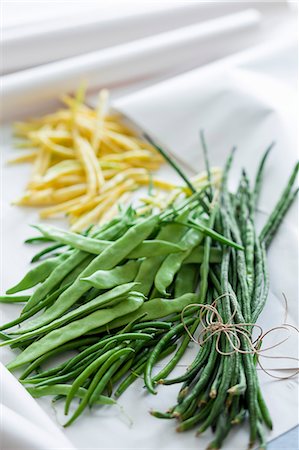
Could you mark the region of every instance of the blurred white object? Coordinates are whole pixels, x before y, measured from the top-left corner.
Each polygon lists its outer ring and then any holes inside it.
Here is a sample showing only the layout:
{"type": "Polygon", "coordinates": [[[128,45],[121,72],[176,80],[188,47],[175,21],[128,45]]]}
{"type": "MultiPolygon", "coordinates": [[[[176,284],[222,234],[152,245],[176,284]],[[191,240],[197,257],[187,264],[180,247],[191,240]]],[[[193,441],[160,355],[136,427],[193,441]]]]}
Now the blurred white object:
{"type": "MultiPolygon", "coordinates": [[[[70,8],[60,11],[56,6],[56,13],[59,17],[41,17],[40,21],[29,22],[24,25],[5,27],[5,13],[3,17],[3,26],[0,46],[3,57],[2,75],[31,67],[90,52],[121,44],[192,24],[241,10],[247,8],[239,2],[211,8],[211,4],[199,2],[172,2],[159,4],[145,2],[132,5],[125,2],[117,6],[110,3],[106,5],[94,3],[90,5],[81,4],[81,9],[74,13],[80,4],[74,3],[75,11],[70,8]]],[[[30,20],[36,18],[35,11],[37,4],[35,3],[30,20]]],[[[15,6],[15,14],[18,8],[15,6]]],[[[54,12],[51,7],[50,12],[54,12]]]]}
{"type": "Polygon", "coordinates": [[[1,437],[1,450],[55,450],[62,448],[65,450],[73,450],[74,448],[58,427],[51,420],[40,408],[35,401],[11,373],[0,363],[1,401],[0,405],[1,415],[0,425],[1,437]]]}
{"type": "Polygon", "coordinates": [[[162,72],[180,63],[182,65],[189,60],[201,61],[201,54],[213,52],[213,48],[222,47],[224,41],[230,46],[237,45],[244,33],[253,32],[260,21],[260,13],[255,10],[246,10],[239,13],[229,15],[199,24],[189,26],[117,46],[29,69],[2,77],[2,112],[6,117],[21,107],[36,102],[40,102],[62,93],[74,90],[82,79],[87,79],[89,88],[109,86],[134,80],[162,72]]]}

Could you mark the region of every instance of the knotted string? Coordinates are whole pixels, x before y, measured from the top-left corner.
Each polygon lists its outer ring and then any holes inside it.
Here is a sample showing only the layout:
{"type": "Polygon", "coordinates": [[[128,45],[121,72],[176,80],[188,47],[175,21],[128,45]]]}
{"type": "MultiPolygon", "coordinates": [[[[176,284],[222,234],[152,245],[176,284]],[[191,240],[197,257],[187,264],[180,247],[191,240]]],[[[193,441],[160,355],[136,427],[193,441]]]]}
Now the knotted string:
{"type": "Polygon", "coordinates": [[[257,361],[262,371],[273,378],[280,379],[288,379],[296,376],[299,372],[299,368],[275,369],[265,369],[260,362],[260,358],[292,360],[299,361],[298,358],[283,356],[273,356],[262,354],[281,345],[289,339],[292,329],[299,333],[299,329],[294,326],[286,323],[287,319],[287,301],[285,295],[284,297],[286,304],[286,312],[284,324],[272,328],[264,332],[261,326],[254,323],[234,323],[233,321],[237,311],[237,306],[232,313],[226,323],[224,322],[221,315],[217,309],[217,302],[224,298],[231,297],[235,298],[231,293],[225,293],[216,298],[212,304],[189,304],[181,311],[181,320],[187,333],[192,341],[202,346],[216,335],[216,350],[220,355],[227,356],[235,353],[256,355],[257,361]],[[192,335],[187,326],[184,319],[184,312],[191,307],[198,307],[200,323],[202,327],[197,339],[192,335]],[[284,330],[288,331],[288,336],[282,339],[277,343],[265,348],[261,348],[263,340],[269,334],[278,330],[284,330]],[[279,377],[271,374],[268,370],[294,370],[295,372],[289,376],[283,377],[279,377]],[[220,349],[220,341],[223,334],[229,343],[231,350],[226,352],[220,349]],[[257,338],[253,340],[252,333],[252,329],[257,329],[259,333],[257,338]],[[241,338],[245,339],[248,346],[247,351],[242,347],[241,338]]]}

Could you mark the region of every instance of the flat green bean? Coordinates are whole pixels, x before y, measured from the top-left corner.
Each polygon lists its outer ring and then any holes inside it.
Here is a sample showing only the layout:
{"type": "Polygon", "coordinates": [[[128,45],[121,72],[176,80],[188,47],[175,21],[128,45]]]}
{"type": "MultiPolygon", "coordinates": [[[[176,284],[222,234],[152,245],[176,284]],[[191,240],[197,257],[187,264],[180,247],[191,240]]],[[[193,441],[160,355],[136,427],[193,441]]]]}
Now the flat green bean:
{"type": "MultiPolygon", "coordinates": [[[[22,335],[13,339],[9,342],[12,344],[23,341],[42,334],[47,333],[71,321],[101,308],[117,304],[123,300],[127,300],[129,293],[135,285],[135,283],[128,283],[119,286],[100,295],[89,302],[71,311],[50,323],[36,330],[28,331],[20,330],[13,333],[22,335]]],[[[143,299],[142,294],[138,293],[137,298],[143,299]]],[[[132,297],[136,298],[133,292],[131,296],[132,297]]],[[[4,342],[0,346],[5,344],[4,342]]]]}
{"type": "Polygon", "coordinates": [[[169,287],[178,271],[183,263],[184,260],[188,257],[191,252],[193,248],[200,244],[203,238],[203,234],[196,230],[190,229],[184,235],[181,240],[181,245],[187,249],[186,251],[176,254],[172,254],[168,255],[161,265],[155,277],[155,286],[162,295],[166,295],[166,289],[169,287]]]}
{"type": "MultiPolygon", "coordinates": [[[[204,246],[198,246],[193,249],[189,256],[185,259],[183,263],[185,264],[196,263],[202,263],[204,255],[204,246]]],[[[212,247],[211,246],[209,258],[209,263],[221,263],[222,251],[220,248],[212,247]]]]}
{"type": "MultiPolygon", "coordinates": [[[[153,216],[138,223],[127,231],[123,236],[113,243],[90,263],[87,267],[68,289],[63,292],[52,306],[39,317],[27,325],[29,329],[35,329],[52,321],[60,316],[72,306],[83,294],[89,290],[89,284],[81,282],[81,278],[88,277],[98,270],[108,270],[113,268],[118,264],[141,242],[149,236],[158,224],[159,220],[159,216],[153,216]]],[[[86,254],[79,251],[74,251],[78,253],[78,261],[75,257],[76,266],[84,259],[86,254]]],[[[70,271],[68,267],[67,274],[70,271]]],[[[65,278],[66,274],[61,279],[65,278]]],[[[54,283],[50,282],[51,286],[54,283]]],[[[69,260],[73,257],[71,256],[69,260]]]]}
{"type": "Polygon", "coordinates": [[[127,263],[121,266],[117,266],[110,270],[100,270],[95,272],[90,276],[85,278],[81,278],[81,281],[90,285],[98,289],[109,289],[120,284],[126,283],[130,282],[134,280],[138,272],[141,262],[142,261],[128,261],[127,263]]]}
{"type": "Polygon", "coordinates": [[[174,295],[175,297],[179,297],[187,293],[194,292],[195,286],[195,282],[197,277],[198,269],[196,265],[194,264],[184,264],[180,269],[177,274],[175,282],[175,288],[174,295]]]}
{"type": "Polygon", "coordinates": [[[28,295],[19,296],[7,295],[2,295],[4,296],[0,296],[0,303],[19,303],[26,302],[29,300],[30,296],[28,295]]]}
{"type": "Polygon", "coordinates": [[[135,259],[143,257],[161,256],[180,253],[184,250],[181,246],[171,242],[166,241],[168,240],[154,239],[156,240],[145,240],[127,255],[127,259],[135,259]]]}
{"type": "Polygon", "coordinates": [[[46,280],[53,270],[63,262],[63,261],[69,257],[63,254],[56,257],[52,258],[42,262],[42,263],[32,269],[25,275],[21,281],[11,288],[6,291],[7,294],[14,294],[21,291],[26,290],[37,285],[37,284],[46,280]]]}
{"type": "Polygon", "coordinates": [[[107,324],[115,319],[129,314],[137,309],[139,309],[143,302],[143,300],[139,298],[132,298],[123,303],[121,306],[117,305],[113,307],[102,310],[96,311],[82,318],[53,331],[30,345],[19,355],[11,362],[7,365],[7,369],[11,370],[30,362],[45,353],[67,342],[83,335],[94,329],[107,324]]]}
{"type": "MultiPolygon", "coordinates": [[[[198,295],[190,293],[177,298],[171,299],[157,298],[143,303],[139,310],[126,316],[120,317],[116,320],[109,323],[108,329],[111,330],[125,325],[140,315],[146,313],[146,316],[144,317],[144,321],[159,319],[171,315],[172,313],[181,312],[185,306],[194,303],[198,303],[198,295]]],[[[107,327],[102,327],[97,329],[97,332],[107,331],[107,327]]]]}

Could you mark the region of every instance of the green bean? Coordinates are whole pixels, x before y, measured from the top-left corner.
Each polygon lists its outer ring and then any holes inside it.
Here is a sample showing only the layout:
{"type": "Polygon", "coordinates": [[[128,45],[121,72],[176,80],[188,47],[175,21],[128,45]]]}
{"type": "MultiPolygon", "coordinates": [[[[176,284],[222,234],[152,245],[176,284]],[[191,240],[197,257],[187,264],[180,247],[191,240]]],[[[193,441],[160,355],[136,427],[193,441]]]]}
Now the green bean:
{"type": "Polygon", "coordinates": [[[247,382],[246,384],[246,379],[243,367],[241,365],[240,368],[240,376],[238,384],[235,385],[229,388],[227,392],[232,396],[238,396],[242,395],[246,392],[247,382]]]}
{"type": "Polygon", "coordinates": [[[49,257],[53,257],[53,253],[52,255],[50,254],[54,252],[53,251],[64,247],[64,245],[60,244],[54,244],[56,245],[49,246],[46,248],[40,251],[31,259],[31,263],[33,263],[37,262],[45,255],[47,255],[47,259],[49,257]]]}
{"type": "Polygon", "coordinates": [[[152,327],[156,329],[163,329],[168,330],[172,327],[172,323],[168,322],[158,321],[149,321],[145,322],[137,323],[136,324],[132,326],[132,330],[140,330],[144,329],[148,327],[152,327]]]}
{"type": "Polygon", "coordinates": [[[208,156],[208,152],[204,135],[204,131],[202,130],[200,130],[200,140],[204,158],[205,166],[207,174],[208,181],[209,183],[209,187],[207,188],[208,196],[210,203],[212,200],[212,192],[213,194],[212,186],[213,186],[211,173],[210,168],[209,160],[208,156]]]}
{"type": "Polygon", "coordinates": [[[189,379],[191,379],[198,374],[203,365],[208,358],[210,354],[210,347],[211,345],[208,341],[199,351],[197,355],[191,365],[187,368],[186,372],[182,375],[172,379],[161,379],[159,380],[159,384],[163,384],[167,385],[179,383],[187,381],[189,379]]]}
{"type": "Polygon", "coordinates": [[[148,359],[145,369],[145,384],[149,392],[153,394],[157,394],[154,388],[154,383],[152,377],[152,369],[157,359],[163,348],[170,340],[174,336],[179,336],[184,329],[187,325],[194,321],[192,317],[191,319],[186,320],[184,324],[182,323],[178,324],[166,333],[152,351],[148,359]]]}
{"type": "MultiPolygon", "coordinates": [[[[60,353],[64,351],[72,350],[83,344],[88,344],[93,343],[95,338],[84,338],[79,340],[67,343],[55,349],[44,354],[31,363],[22,374],[19,378],[21,380],[25,379],[31,373],[43,363],[53,356],[55,356],[60,353]]],[[[46,373],[45,375],[51,374],[53,373],[53,369],[49,369],[46,373]]],[[[63,366],[67,364],[67,362],[66,362],[61,365],[63,366]]]]}
{"type": "Polygon", "coordinates": [[[127,255],[127,259],[134,259],[146,257],[159,256],[163,256],[171,254],[176,254],[181,253],[184,249],[183,247],[174,243],[159,239],[155,239],[153,240],[145,240],[127,255]]]}
{"type": "MultiPolygon", "coordinates": [[[[204,251],[204,246],[199,246],[195,248],[194,248],[188,257],[184,260],[184,264],[197,263],[202,263],[203,259],[204,251]]],[[[209,261],[210,265],[212,263],[217,263],[221,262],[222,252],[221,248],[211,247],[210,252],[209,261]]]]}
{"type": "Polygon", "coordinates": [[[139,363],[134,366],[131,370],[131,372],[122,382],[118,387],[114,394],[114,398],[119,398],[125,391],[142,373],[144,369],[147,359],[148,355],[146,353],[143,358],[140,359],[139,363]]]}
{"type": "MultiPolygon", "coordinates": [[[[113,376],[110,381],[111,388],[111,392],[109,392],[109,395],[113,394],[112,393],[113,386],[125,375],[126,375],[132,366],[132,365],[135,361],[136,360],[135,355],[132,355],[113,376]]],[[[136,348],[134,348],[134,349],[136,353],[136,348]]],[[[140,350],[139,348],[138,351],[140,350]]]]}
{"type": "Polygon", "coordinates": [[[216,350],[215,340],[213,339],[214,342],[211,349],[210,357],[206,365],[203,369],[200,378],[192,389],[192,391],[185,396],[184,400],[180,404],[175,407],[174,413],[176,417],[180,417],[181,415],[194,399],[196,399],[199,394],[205,386],[209,383],[211,375],[213,371],[218,354],[216,350]]]}
{"type": "Polygon", "coordinates": [[[67,258],[65,255],[60,255],[60,256],[52,258],[42,262],[40,265],[30,270],[24,277],[21,281],[11,288],[6,291],[7,294],[14,294],[20,291],[26,290],[30,288],[47,279],[47,278],[56,267],[67,258]]]}
{"type": "Polygon", "coordinates": [[[0,296],[0,303],[19,303],[26,302],[29,300],[30,296],[26,295],[22,296],[4,295],[2,296],[0,296]]]}
{"type": "Polygon", "coordinates": [[[259,316],[259,315],[264,307],[265,304],[268,296],[269,290],[269,279],[268,270],[266,266],[266,256],[265,247],[262,243],[261,248],[262,255],[261,260],[262,268],[261,268],[263,276],[263,289],[260,296],[259,301],[256,305],[252,314],[252,320],[255,322],[259,316]]]}
{"type": "MultiPolygon", "coordinates": [[[[28,387],[27,390],[34,398],[38,398],[49,395],[58,395],[67,396],[73,385],[61,384],[56,385],[40,387],[28,387]]],[[[113,405],[117,402],[111,398],[106,396],[100,395],[97,400],[96,403],[100,405],[113,405]]],[[[80,387],[75,395],[82,399],[86,395],[87,389],[80,387]]]]}
{"type": "Polygon", "coordinates": [[[214,450],[218,449],[222,447],[222,444],[225,438],[228,434],[232,426],[227,412],[225,410],[218,416],[217,421],[215,433],[215,437],[212,442],[208,445],[207,450],[214,450]]]}
{"type": "Polygon", "coordinates": [[[218,392],[210,412],[208,416],[200,427],[199,432],[200,433],[204,432],[214,421],[223,411],[223,406],[227,395],[227,391],[229,386],[232,374],[233,368],[233,364],[231,360],[235,361],[235,354],[224,357],[226,358],[224,360],[223,373],[223,377],[222,377],[218,392]]]}
{"type": "MultiPolygon", "coordinates": [[[[197,193],[195,188],[188,177],[186,176],[182,170],[168,154],[159,146],[146,134],[145,135],[146,138],[156,149],[164,158],[174,169],[178,174],[185,182],[193,194],[197,193]]],[[[209,210],[209,209],[207,205],[203,199],[199,196],[198,195],[197,199],[199,203],[202,207],[208,214],[209,210]]]]}
{"type": "Polygon", "coordinates": [[[193,248],[200,244],[203,238],[203,235],[197,231],[192,230],[188,230],[181,240],[181,245],[186,248],[186,251],[178,254],[171,254],[164,260],[155,277],[155,286],[162,295],[166,295],[166,290],[172,282],[176,273],[177,273],[181,266],[184,260],[188,257],[191,252],[193,248]]]}
{"type": "MultiPolygon", "coordinates": [[[[145,295],[148,295],[150,291],[154,281],[156,273],[164,260],[164,256],[155,256],[146,259],[142,262],[138,273],[134,281],[142,283],[137,289],[145,295]]],[[[157,238],[162,240],[167,239],[167,241],[174,243],[178,243],[185,232],[185,228],[180,225],[171,223],[166,225],[162,228],[158,234],[157,238]]],[[[182,217],[185,217],[184,213],[182,217]]]]}
{"type": "Polygon", "coordinates": [[[266,150],[259,165],[256,175],[255,179],[253,195],[254,201],[255,206],[257,206],[260,195],[261,188],[264,169],[265,164],[269,154],[271,150],[274,146],[276,142],[272,142],[266,150]]]}
{"type": "Polygon", "coordinates": [[[262,395],[260,387],[258,386],[257,394],[257,398],[260,411],[263,422],[265,423],[267,427],[271,430],[273,429],[273,424],[269,411],[262,395]]]}
{"type": "Polygon", "coordinates": [[[151,415],[157,418],[164,419],[171,419],[173,418],[172,414],[168,412],[164,413],[157,411],[149,410],[151,411],[149,411],[151,415]]]}
{"type": "MultiPolygon", "coordinates": [[[[53,303],[55,300],[66,287],[60,287],[60,288],[56,290],[51,294],[47,296],[47,297],[32,308],[27,312],[23,313],[17,318],[10,322],[6,323],[0,327],[0,330],[2,330],[13,327],[14,326],[21,323],[29,318],[45,307],[53,303]]],[[[19,334],[17,333],[21,331],[15,331],[14,334],[19,334]]]]}
{"type": "Polygon", "coordinates": [[[113,376],[129,355],[131,358],[130,352],[133,353],[135,349],[130,348],[123,349],[123,355],[120,350],[118,358],[114,357],[113,359],[111,358],[111,362],[107,361],[103,365],[99,370],[95,378],[98,377],[99,381],[95,386],[94,390],[91,395],[89,401],[89,405],[91,408],[96,401],[99,395],[101,395],[104,390],[109,382],[109,381],[113,379],[113,376]],[[104,365],[107,364],[107,367],[104,365]],[[115,359],[119,359],[115,361],[115,359]],[[113,364],[110,363],[113,362],[113,364]]]}
{"type": "MultiPolygon", "coordinates": [[[[250,442],[252,446],[255,442],[257,431],[257,378],[254,364],[253,360],[253,356],[250,352],[250,349],[247,341],[242,334],[240,335],[240,339],[242,347],[248,353],[244,353],[242,356],[245,371],[247,387],[247,399],[249,412],[250,430],[250,442]]],[[[229,284],[226,291],[230,293],[233,306],[236,310],[236,320],[240,323],[244,323],[244,319],[241,314],[237,301],[235,297],[229,284]]]]}
{"type": "MultiPolygon", "coordinates": [[[[209,263],[211,244],[211,237],[207,236],[205,237],[204,248],[203,261],[200,267],[200,272],[199,303],[205,303],[206,293],[207,295],[208,283],[209,263]]],[[[208,224],[210,227],[214,227],[215,219],[218,211],[218,207],[219,206],[215,205],[211,213],[208,224]]]]}
{"type": "MultiPolygon", "coordinates": [[[[180,360],[184,354],[186,350],[189,343],[190,339],[189,335],[186,335],[183,340],[178,349],[171,360],[170,360],[158,374],[152,378],[153,383],[158,382],[163,379],[170,374],[180,360]]],[[[158,383],[161,384],[163,383],[158,383]]]]}
{"type": "Polygon", "coordinates": [[[287,184],[274,208],[262,230],[260,234],[260,239],[263,241],[274,225],[278,216],[280,220],[281,215],[280,214],[281,210],[284,210],[286,203],[286,199],[288,199],[290,195],[291,191],[296,179],[299,168],[299,161],[294,168],[289,179],[287,184]]]}
{"type": "MultiPolygon", "coordinates": [[[[195,294],[186,294],[182,296],[174,299],[168,299],[158,298],[145,302],[135,313],[131,313],[126,316],[117,319],[109,323],[108,328],[110,330],[121,327],[126,324],[135,319],[138,315],[146,313],[146,320],[153,320],[158,319],[169,316],[173,313],[182,311],[184,307],[192,303],[198,303],[198,296],[195,294]]],[[[102,327],[97,329],[97,333],[98,332],[106,331],[106,327],[102,327]]]]}
{"type": "Polygon", "coordinates": [[[138,272],[141,262],[142,261],[128,261],[127,263],[121,266],[118,266],[113,269],[109,270],[98,270],[88,277],[84,278],[81,278],[81,281],[87,283],[91,286],[95,287],[98,289],[109,289],[120,284],[126,283],[130,282],[134,280],[138,272]]]}
{"type": "Polygon", "coordinates": [[[267,249],[270,245],[279,227],[287,212],[293,203],[297,196],[299,191],[298,187],[294,192],[290,193],[290,194],[285,200],[285,202],[283,206],[278,212],[273,221],[271,225],[267,230],[266,234],[263,236],[263,240],[265,244],[265,245],[267,249]]]}
{"type": "MultiPolygon", "coordinates": [[[[28,302],[23,310],[24,313],[34,306],[41,300],[59,283],[71,272],[88,257],[87,253],[75,250],[71,256],[65,261],[56,268],[44,282],[34,293],[28,302]]],[[[94,236],[108,239],[113,237],[115,234],[124,229],[124,224],[121,222],[117,223],[110,229],[102,231],[97,231],[94,236]]]]}
{"type": "Polygon", "coordinates": [[[221,359],[220,360],[219,365],[217,369],[216,376],[215,376],[210,388],[209,395],[210,398],[215,399],[217,395],[218,389],[221,382],[221,379],[223,375],[223,368],[224,362],[223,358],[221,359]]]}
{"type": "Polygon", "coordinates": [[[111,364],[121,356],[132,351],[132,349],[122,349],[115,352],[110,356],[96,374],[87,390],[87,392],[76,410],[72,416],[67,422],[64,426],[65,427],[69,426],[83,411],[87,405],[92,394],[95,388],[103,375],[111,364]]]}
{"type": "Polygon", "coordinates": [[[35,244],[46,243],[52,242],[52,240],[44,237],[42,236],[37,236],[39,237],[34,237],[26,239],[24,242],[26,244],[35,244]]]}
{"type": "Polygon", "coordinates": [[[118,238],[119,235],[125,232],[128,228],[128,224],[127,219],[124,214],[124,216],[115,218],[108,222],[104,224],[99,228],[95,226],[92,230],[92,233],[89,233],[90,237],[103,240],[112,241],[118,238]]]}
{"type": "Polygon", "coordinates": [[[101,240],[64,230],[53,226],[47,225],[34,225],[34,227],[41,232],[43,236],[51,239],[65,245],[69,245],[73,248],[97,255],[110,246],[112,242],[101,240]]]}
{"type": "Polygon", "coordinates": [[[257,434],[260,441],[259,450],[266,450],[267,446],[266,438],[264,430],[262,425],[260,421],[258,421],[257,424],[257,434]]]}
{"type": "Polygon", "coordinates": [[[251,213],[252,205],[251,195],[249,183],[245,170],[243,170],[243,176],[244,182],[243,184],[244,194],[247,199],[242,202],[241,207],[241,219],[243,220],[242,233],[242,239],[245,249],[245,255],[246,269],[245,267],[248,289],[248,294],[251,299],[254,287],[254,254],[255,236],[255,232],[253,220],[253,214],[251,213]]]}
{"type": "Polygon", "coordinates": [[[80,352],[78,356],[80,356],[80,360],[76,362],[73,361],[73,357],[68,363],[70,364],[66,364],[59,373],[61,375],[68,373],[70,369],[73,371],[79,369],[80,367],[81,371],[82,371],[92,363],[96,359],[101,355],[105,353],[109,350],[114,348],[115,346],[115,342],[111,340],[110,341],[96,351],[84,356],[80,352]]]}
{"type": "Polygon", "coordinates": [[[35,384],[39,387],[48,386],[46,385],[58,383],[56,381],[65,381],[76,378],[80,374],[89,366],[100,356],[106,353],[115,347],[114,342],[109,342],[111,343],[106,344],[104,348],[84,358],[78,363],[71,368],[72,371],[66,370],[66,365],[62,365],[62,369],[52,373],[51,370],[40,373],[33,377],[27,378],[26,382],[28,383],[35,384]]]}
{"type": "Polygon", "coordinates": [[[205,419],[208,415],[210,411],[212,405],[212,401],[209,402],[209,403],[199,410],[199,412],[195,415],[181,422],[179,426],[176,429],[177,432],[181,432],[186,431],[192,428],[197,424],[205,419]]]}
{"type": "Polygon", "coordinates": [[[12,340],[10,339],[12,338],[4,333],[0,332],[0,339],[4,341],[12,340]]]}
{"type": "Polygon", "coordinates": [[[144,314],[138,315],[137,315],[133,320],[129,322],[122,328],[118,331],[116,332],[116,336],[117,335],[130,332],[133,328],[134,324],[138,323],[141,320],[145,317],[146,317],[146,313],[142,313],[144,314]]]}
{"type": "Polygon", "coordinates": [[[47,377],[42,377],[40,378],[34,377],[27,378],[20,380],[22,384],[35,384],[37,388],[38,387],[44,387],[49,385],[53,385],[65,382],[71,380],[75,379],[82,371],[81,367],[78,368],[66,374],[47,377]]]}
{"type": "Polygon", "coordinates": [[[61,282],[61,287],[65,287],[66,290],[68,284],[69,287],[81,274],[95,257],[95,255],[91,254],[87,255],[85,259],[72,270],[61,282]]]}
{"type": "MultiPolygon", "coordinates": [[[[126,377],[118,387],[114,394],[114,398],[119,398],[125,391],[138,377],[138,376],[142,374],[148,358],[148,354],[145,354],[135,366],[131,369],[131,373],[126,377]]],[[[176,345],[172,345],[170,346],[169,346],[159,355],[158,360],[159,361],[164,358],[170,354],[176,349],[176,345]]]]}
{"type": "MultiPolygon", "coordinates": [[[[58,228],[46,225],[37,225],[36,228],[45,236],[64,244],[71,245],[73,248],[97,255],[110,246],[112,242],[106,241],[101,241],[97,239],[66,231],[58,228]]],[[[133,250],[129,253],[128,257],[129,259],[168,254],[174,252],[181,252],[182,250],[180,246],[164,241],[145,241],[141,243],[133,250]]],[[[53,249],[60,247],[61,243],[53,247],[53,249]]]]}
{"type": "Polygon", "coordinates": [[[50,332],[45,336],[30,345],[10,363],[6,366],[9,370],[13,369],[31,361],[45,353],[67,342],[83,335],[89,331],[107,323],[111,322],[116,318],[128,314],[142,306],[143,300],[139,298],[132,298],[128,300],[121,305],[117,305],[111,308],[96,311],[82,318],[50,332]]]}
{"type": "Polygon", "coordinates": [[[65,415],[68,415],[70,405],[73,398],[75,397],[78,390],[82,385],[101,365],[105,360],[109,359],[110,356],[114,354],[114,352],[120,349],[120,347],[116,347],[116,348],[108,351],[101,355],[97,358],[89,365],[82,372],[76,379],[73,383],[71,388],[68,394],[66,399],[64,411],[65,415]]]}
{"type": "MultiPolygon", "coordinates": [[[[123,236],[113,243],[90,263],[87,267],[68,289],[65,290],[56,301],[53,306],[48,309],[44,314],[29,324],[29,329],[37,328],[50,322],[60,316],[69,308],[89,289],[89,284],[81,282],[81,278],[85,278],[89,276],[99,269],[104,270],[108,270],[113,268],[120,262],[141,242],[148,237],[157,225],[159,220],[159,216],[153,216],[137,224],[128,230],[123,236]]],[[[75,251],[79,260],[75,259],[78,265],[84,259],[86,254],[78,251],[75,251]]],[[[67,274],[71,270],[67,267],[67,274]]],[[[48,283],[52,286],[52,280],[48,283]]],[[[60,278],[63,279],[66,274],[60,278]]],[[[47,281],[52,277],[50,276],[47,281]]],[[[69,260],[73,257],[71,256],[69,260]]]]}
{"type": "MultiPolygon", "coordinates": [[[[256,439],[257,429],[257,400],[256,402],[257,394],[257,384],[256,375],[254,371],[254,367],[252,357],[252,355],[248,354],[244,354],[243,357],[244,364],[247,384],[247,392],[249,414],[250,430],[250,444],[253,445],[256,439]]],[[[243,347],[248,350],[245,346],[243,347]]]]}
{"type": "Polygon", "coordinates": [[[93,345],[87,348],[78,355],[77,355],[70,360],[64,369],[63,372],[71,369],[76,364],[80,362],[82,358],[87,356],[97,351],[103,347],[108,343],[111,342],[115,343],[123,341],[139,340],[143,340],[147,341],[152,339],[152,336],[147,333],[142,333],[134,332],[132,333],[125,333],[106,337],[97,342],[93,345]]]}
{"type": "Polygon", "coordinates": [[[176,222],[183,225],[187,227],[191,227],[199,231],[204,234],[204,235],[209,236],[214,240],[215,240],[221,243],[237,249],[240,250],[244,250],[243,246],[238,244],[231,240],[226,238],[220,234],[213,230],[207,227],[203,224],[198,222],[196,222],[191,219],[188,219],[190,220],[186,223],[179,221],[176,222]]]}
{"type": "Polygon", "coordinates": [[[163,256],[157,256],[153,257],[147,258],[142,261],[135,279],[135,282],[140,284],[135,289],[147,296],[150,293],[152,285],[154,281],[155,275],[161,264],[164,258],[163,256]]]}
{"type": "MultiPolygon", "coordinates": [[[[30,331],[28,332],[20,330],[19,332],[15,332],[14,334],[21,334],[21,336],[13,339],[11,343],[21,342],[22,340],[26,340],[35,336],[49,332],[75,319],[77,319],[81,316],[102,308],[107,306],[111,307],[125,299],[127,300],[129,297],[127,296],[133,287],[134,287],[135,283],[126,283],[128,284],[121,285],[98,296],[90,302],[86,303],[71,311],[49,324],[39,328],[39,329],[30,331]]],[[[132,291],[134,298],[138,298],[143,299],[142,294],[136,292],[136,296],[132,291]]]]}
{"type": "Polygon", "coordinates": [[[23,310],[23,314],[28,311],[37,304],[49,294],[53,288],[55,288],[71,271],[87,257],[87,254],[79,251],[74,251],[67,259],[53,269],[47,274],[44,282],[38,287],[29,300],[23,310]]]}

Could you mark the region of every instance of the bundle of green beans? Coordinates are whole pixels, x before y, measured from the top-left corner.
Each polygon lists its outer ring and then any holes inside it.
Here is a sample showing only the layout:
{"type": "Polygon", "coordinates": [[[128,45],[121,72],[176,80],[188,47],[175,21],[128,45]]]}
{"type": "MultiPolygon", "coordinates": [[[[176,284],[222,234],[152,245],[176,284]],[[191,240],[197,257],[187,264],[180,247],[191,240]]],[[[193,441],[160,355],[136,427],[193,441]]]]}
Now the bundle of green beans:
{"type": "MultiPolygon", "coordinates": [[[[253,188],[244,169],[236,193],[229,193],[227,184],[229,171],[232,163],[234,151],[230,154],[223,172],[222,186],[219,195],[219,203],[214,206],[210,216],[209,227],[214,225],[218,232],[242,246],[244,250],[237,249],[225,245],[222,249],[222,261],[211,266],[209,259],[212,239],[206,236],[203,243],[205,256],[200,267],[199,303],[212,305],[212,315],[207,309],[204,319],[198,311],[198,320],[190,330],[193,334],[200,324],[207,325],[204,344],[200,346],[197,356],[184,374],[172,379],[165,377],[163,370],[152,379],[151,372],[151,360],[147,363],[145,371],[145,382],[150,392],[154,392],[155,382],[164,385],[183,383],[178,394],[177,403],[165,413],[151,411],[152,415],[166,419],[176,419],[180,422],[176,430],[180,432],[196,427],[198,435],[211,427],[215,436],[208,449],[219,449],[227,435],[234,426],[248,419],[250,427],[250,446],[254,445],[258,438],[261,448],[266,448],[264,425],[272,430],[272,421],[260,389],[256,368],[261,340],[253,351],[252,330],[266,302],[269,289],[269,281],[267,269],[266,252],[286,213],[297,195],[298,191],[294,186],[299,167],[297,163],[281,196],[260,233],[256,230],[255,219],[260,194],[265,163],[273,143],[265,153],[258,168],[253,188]],[[228,333],[222,333],[221,324],[228,325],[228,333]]],[[[210,200],[214,194],[211,188],[209,195],[210,200]]],[[[193,308],[194,313],[199,308],[193,308]]]]}
{"type": "MultiPolygon", "coordinates": [[[[241,339],[243,353],[230,351],[230,344],[224,336],[212,335],[200,349],[195,359],[186,373],[175,379],[167,378],[185,353],[193,333],[201,326],[202,318],[195,304],[211,304],[218,296],[224,296],[216,307],[225,324],[231,319],[237,324],[255,322],[266,301],[268,290],[265,250],[270,244],[277,229],[296,194],[292,189],[298,169],[297,165],[282,197],[260,234],[256,232],[254,221],[266,156],[261,163],[253,189],[249,185],[249,181],[244,171],[236,194],[228,192],[227,179],[232,159],[231,155],[224,170],[222,188],[216,193],[212,183],[202,191],[180,200],[162,212],[141,217],[130,207],[114,219],[100,228],[91,228],[81,235],[44,225],[36,226],[42,236],[30,239],[28,243],[50,242],[49,246],[39,252],[32,260],[38,263],[20,282],[0,298],[1,302],[25,302],[20,317],[0,327],[2,344],[21,349],[17,357],[7,365],[10,370],[27,365],[20,379],[33,396],[54,395],[56,400],[64,398],[66,415],[75,396],[81,400],[65,425],[70,425],[89,406],[113,403],[140,376],[144,376],[145,386],[150,393],[156,393],[157,384],[183,383],[178,398],[178,403],[166,413],[152,412],[159,417],[180,419],[179,432],[199,424],[201,433],[210,426],[215,432],[215,440],[209,448],[218,448],[233,425],[249,417],[252,444],[258,436],[264,446],[263,423],[271,427],[271,420],[260,391],[256,373],[256,357],[248,351],[248,341],[241,339]],[[153,369],[156,363],[171,353],[172,357],[159,373],[153,376],[153,369]],[[52,358],[70,351],[75,354],[55,367],[52,358]],[[34,289],[29,295],[17,295],[27,289],[34,289]],[[184,311],[184,323],[180,316],[184,311]]],[[[184,177],[191,191],[195,191],[189,180],[184,177]]],[[[211,181],[206,152],[208,177],[211,181]]]]}

